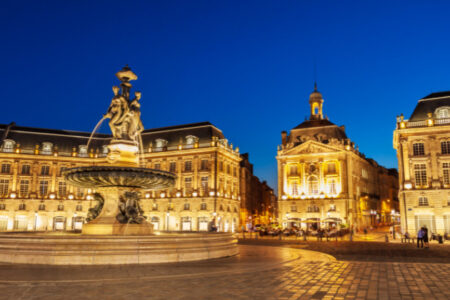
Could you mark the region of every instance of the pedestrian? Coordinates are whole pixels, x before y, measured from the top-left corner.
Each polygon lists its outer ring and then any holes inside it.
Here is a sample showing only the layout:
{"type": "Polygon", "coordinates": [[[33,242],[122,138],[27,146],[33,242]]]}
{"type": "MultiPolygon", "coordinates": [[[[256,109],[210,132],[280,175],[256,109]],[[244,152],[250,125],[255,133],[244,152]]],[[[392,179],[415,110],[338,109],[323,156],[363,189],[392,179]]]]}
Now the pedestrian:
{"type": "Polygon", "coordinates": [[[428,230],[425,224],[422,229],[423,231],[423,241],[425,245],[425,248],[429,248],[428,230]]]}
{"type": "Polygon", "coordinates": [[[421,244],[420,248],[423,248],[423,243],[424,245],[423,238],[423,228],[420,228],[417,234],[417,246],[419,249],[419,243],[421,244]]]}

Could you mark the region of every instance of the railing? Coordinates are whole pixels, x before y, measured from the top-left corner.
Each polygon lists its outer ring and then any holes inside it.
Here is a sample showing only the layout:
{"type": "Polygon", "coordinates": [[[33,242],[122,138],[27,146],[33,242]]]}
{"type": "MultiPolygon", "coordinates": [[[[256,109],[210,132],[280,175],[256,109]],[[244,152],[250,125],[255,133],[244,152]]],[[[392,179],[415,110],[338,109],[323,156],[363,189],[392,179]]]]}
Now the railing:
{"type": "MultiPolygon", "coordinates": [[[[428,121],[429,120],[422,120],[420,121],[409,121],[405,122],[405,124],[407,128],[424,127],[429,126],[428,121]]],[[[434,125],[443,125],[450,124],[450,118],[442,118],[438,119],[433,119],[434,125]]]]}

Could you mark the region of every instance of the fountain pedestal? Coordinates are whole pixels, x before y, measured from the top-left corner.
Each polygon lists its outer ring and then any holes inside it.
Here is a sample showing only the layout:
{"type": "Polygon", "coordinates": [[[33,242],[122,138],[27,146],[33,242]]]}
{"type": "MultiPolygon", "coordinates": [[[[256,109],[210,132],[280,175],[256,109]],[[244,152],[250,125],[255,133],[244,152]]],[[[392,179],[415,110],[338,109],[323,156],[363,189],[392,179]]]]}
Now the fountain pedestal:
{"type": "Polygon", "coordinates": [[[149,235],[153,233],[153,225],[146,221],[140,224],[123,224],[118,221],[116,217],[120,212],[119,206],[120,202],[120,196],[130,188],[116,187],[108,187],[106,188],[100,188],[99,191],[103,196],[105,201],[101,213],[92,221],[84,225],[82,229],[82,234],[87,235],[149,235]]]}

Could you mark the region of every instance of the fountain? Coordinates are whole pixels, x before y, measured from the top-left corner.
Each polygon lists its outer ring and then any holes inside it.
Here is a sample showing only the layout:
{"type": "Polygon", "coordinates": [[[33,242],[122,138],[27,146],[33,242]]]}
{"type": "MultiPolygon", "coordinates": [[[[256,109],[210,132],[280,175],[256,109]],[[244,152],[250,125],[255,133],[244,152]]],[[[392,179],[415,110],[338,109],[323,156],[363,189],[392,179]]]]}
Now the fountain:
{"type": "Polygon", "coordinates": [[[83,226],[81,234],[68,233],[64,234],[40,233],[0,233],[0,262],[40,264],[73,265],[116,264],[136,264],[189,261],[237,255],[237,241],[231,233],[164,233],[154,234],[152,224],[147,221],[139,204],[140,190],[154,190],[170,188],[175,184],[176,177],[173,173],[141,167],[139,155],[143,148],[141,134],[144,128],[140,116],[140,103],[141,93],[135,92],[133,100],[130,98],[131,80],[137,80],[136,76],[127,65],[115,75],[121,82],[120,87],[113,86],[114,96],[107,112],[96,126],[92,135],[103,120],[108,119],[113,138],[108,146],[107,163],[103,165],[80,167],[69,169],[64,172],[65,180],[72,185],[95,190],[94,198],[99,204],[90,211],[87,223],[83,226]]]}

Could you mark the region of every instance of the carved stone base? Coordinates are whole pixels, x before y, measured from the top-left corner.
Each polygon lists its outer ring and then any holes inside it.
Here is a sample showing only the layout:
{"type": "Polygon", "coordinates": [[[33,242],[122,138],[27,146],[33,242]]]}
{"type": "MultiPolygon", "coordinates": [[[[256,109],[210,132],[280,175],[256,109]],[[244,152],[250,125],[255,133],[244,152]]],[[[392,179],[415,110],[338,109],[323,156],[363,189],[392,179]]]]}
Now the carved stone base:
{"type": "Polygon", "coordinates": [[[107,156],[108,162],[117,166],[128,166],[135,167],[139,165],[138,155],[139,149],[138,145],[131,141],[123,140],[113,140],[108,146],[109,152],[107,156]]]}

